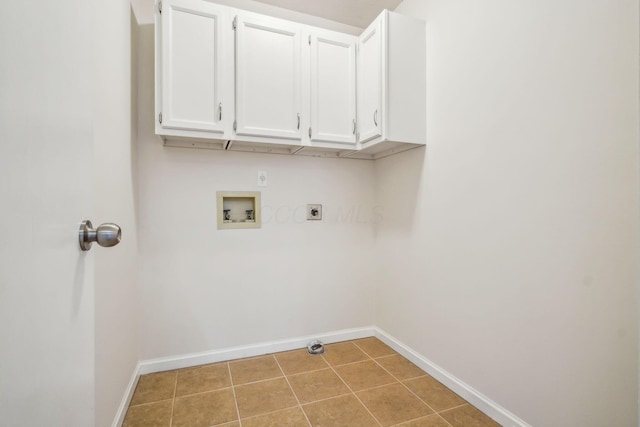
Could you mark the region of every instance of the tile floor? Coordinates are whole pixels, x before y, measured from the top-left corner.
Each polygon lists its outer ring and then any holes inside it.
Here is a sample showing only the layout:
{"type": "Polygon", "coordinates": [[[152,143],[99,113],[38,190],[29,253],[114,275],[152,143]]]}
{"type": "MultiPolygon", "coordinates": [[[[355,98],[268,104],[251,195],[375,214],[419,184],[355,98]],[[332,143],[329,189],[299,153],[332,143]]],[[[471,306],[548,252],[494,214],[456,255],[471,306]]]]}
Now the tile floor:
{"type": "Polygon", "coordinates": [[[304,349],[141,376],[124,421],[124,427],[322,427],[486,427],[499,425],[467,402],[376,338],[366,338],[358,340],[326,345],[326,354],[312,356],[304,349]]]}

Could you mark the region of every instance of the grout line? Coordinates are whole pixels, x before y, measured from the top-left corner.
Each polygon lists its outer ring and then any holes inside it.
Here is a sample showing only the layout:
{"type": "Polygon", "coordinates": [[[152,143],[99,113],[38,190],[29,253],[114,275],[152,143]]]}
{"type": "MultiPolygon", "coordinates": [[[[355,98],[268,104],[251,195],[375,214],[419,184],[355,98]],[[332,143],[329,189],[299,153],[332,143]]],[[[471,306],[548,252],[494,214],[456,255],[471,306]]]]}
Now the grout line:
{"type": "Polygon", "coordinates": [[[436,414],[440,419],[444,421],[447,425],[452,427],[454,426],[447,421],[449,420],[447,420],[438,413],[439,414],[436,414]]]}
{"type": "Polygon", "coordinates": [[[396,381],[376,386],[363,389],[357,391],[357,393],[374,390],[390,386],[397,384],[399,384],[399,383],[396,379],[396,381]]]}
{"type": "Polygon", "coordinates": [[[352,391],[348,391],[348,392],[329,397],[324,398],[301,404],[301,406],[306,406],[326,401],[336,398],[341,397],[347,396],[353,394],[353,392],[352,391]]]}
{"type": "MultiPolygon", "coordinates": [[[[383,366],[374,359],[373,359],[375,363],[388,373],[410,392],[413,395],[421,402],[425,404],[429,409],[433,411],[433,413],[426,416],[434,415],[434,414],[438,417],[442,419],[447,425],[453,427],[449,422],[445,419],[426,402],[421,398],[407,386],[403,381],[399,379],[383,366]]],[[[429,376],[425,371],[425,375],[405,379],[405,381],[411,379],[420,378],[424,376],[429,376]]],[[[400,423],[397,425],[407,422],[413,420],[408,420],[400,423]]],[[[401,354],[399,356],[404,358],[401,354]]],[[[449,409],[454,409],[453,407],[449,409]]]]}
{"type": "MultiPolygon", "coordinates": [[[[304,349],[298,349],[300,350],[287,351],[279,353],[275,353],[273,354],[277,361],[284,376],[289,377],[310,373],[319,371],[324,370],[329,368],[328,362],[320,355],[314,355],[313,357],[319,358],[327,365],[319,368],[313,368],[309,370],[304,370],[304,371],[287,374],[283,370],[277,357],[277,355],[282,353],[297,352],[304,349]]],[[[305,349],[305,353],[308,354],[308,353],[305,349]]]]}
{"type": "Polygon", "coordinates": [[[453,427],[454,426],[447,421],[449,420],[447,420],[438,413],[434,414],[441,419],[447,426],[453,427]]]}
{"type": "MultiPolygon", "coordinates": [[[[426,405],[433,413],[437,413],[428,403],[421,398],[414,392],[405,384],[388,370],[374,359],[373,359],[375,363],[390,375],[404,387],[413,395],[420,401],[426,405]]],[[[417,377],[415,378],[419,378],[421,377],[417,377]]]]}
{"type": "Polygon", "coordinates": [[[234,385],[234,387],[242,387],[246,385],[249,385],[261,383],[278,379],[282,378],[284,376],[276,376],[278,377],[269,378],[255,381],[239,384],[234,385]]]}
{"type": "Polygon", "coordinates": [[[231,384],[232,392],[233,394],[236,411],[237,416],[239,425],[239,427],[242,427],[242,422],[240,417],[239,410],[235,388],[229,362],[226,362],[229,375],[231,384]]]}
{"type": "Polygon", "coordinates": [[[233,388],[232,386],[226,386],[228,387],[223,387],[215,389],[207,390],[194,393],[187,394],[179,396],[175,395],[175,399],[181,398],[180,399],[199,395],[216,392],[225,390],[233,388]]]}
{"type": "Polygon", "coordinates": [[[418,420],[422,420],[432,416],[436,416],[436,417],[441,419],[447,426],[453,427],[449,422],[438,414],[437,413],[433,413],[428,415],[400,422],[389,427],[398,427],[410,422],[418,420]]]}
{"type": "Polygon", "coordinates": [[[349,343],[353,345],[357,349],[364,354],[365,358],[366,359],[357,360],[357,361],[340,364],[333,365],[325,358],[324,354],[321,355],[324,361],[332,368],[340,366],[352,365],[353,364],[367,361],[369,359],[373,360],[369,354],[363,350],[352,341],[345,341],[338,343],[333,343],[336,344],[344,344],[349,343]]]}
{"type": "MultiPolygon", "coordinates": [[[[352,362],[345,363],[341,364],[331,365],[329,364],[330,367],[339,367],[351,365],[359,363],[366,362],[374,359],[367,358],[369,359],[364,359],[352,362]]],[[[367,356],[368,358],[368,355],[367,356]]],[[[326,362],[326,359],[325,360],[326,362]]]]}
{"type": "Polygon", "coordinates": [[[299,399],[289,381],[289,380],[285,374],[276,356],[274,354],[274,358],[288,385],[293,395],[296,400],[298,407],[301,411],[307,422],[309,426],[309,427],[313,427],[305,412],[301,404],[299,399]]]}
{"type": "Polygon", "coordinates": [[[370,355],[363,349],[354,342],[351,343],[354,345],[368,357],[368,360],[366,361],[370,360],[375,362],[375,359],[370,355]]]}
{"type": "Polygon", "coordinates": [[[220,424],[216,424],[210,427],[222,427],[229,426],[233,424],[237,423],[239,422],[235,420],[233,421],[227,422],[220,424]]]}
{"type": "Polygon", "coordinates": [[[414,380],[425,377],[429,376],[431,375],[424,373],[426,374],[416,376],[408,377],[402,380],[401,381],[401,382],[414,380]]]}
{"type": "Polygon", "coordinates": [[[151,401],[149,402],[140,403],[135,405],[129,405],[127,409],[136,408],[138,407],[150,405],[162,402],[165,402],[173,399],[174,398],[170,397],[169,398],[151,401]]]}
{"type": "MultiPolygon", "coordinates": [[[[263,413],[261,413],[247,417],[246,417],[242,420],[248,420],[269,415],[288,410],[296,408],[299,408],[299,405],[293,405],[295,406],[291,406],[263,413]]],[[[232,422],[229,423],[233,423],[233,420],[232,422]]],[[[219,426],[214,426],[217,427],[219,426]]]]}
{"type": "Polygon", "coordinates": [[[328,366],[327,366],[319,369],[314,369],[307,371],[300,372],[291,374],[285,374],[286,377],[293,377],[321,371],[326,370],[331,368],[328,366]]]}
{"type": "Polygon", "coordinates": [[[375,359],[381,359],[388,358],[396,356],[404,357],[399,354],[400,353],[395,352],[394,354],[389,354],[376,357],[375,359]]]}
{"type": "MultiPolygon", "coordinates": [[[[374,359],[393,356],[395,355],[399,355],[399,353],[387,346],[393,352],[390,354],[384,354],[380,356],[376,357],[373,356],[368,353],[364,348],[360,346],[354,341],[352,341],[353,344],[364,353],[372,359],[374,359]]],[[[381,342],[380,340],[376,338],[377,340],[381,342]]],[[[382,343],[383,344],[386,346],[386,344],[382,343]]],[[[355,340],[358,341],[360,340],[355,340]]]]}
{"type": "Polygon", "coordinates": [[[460,408],[464,406],[469,406],[473,407],[473,405],[471,405],[468,403],[464,403],[464,404],[449,408],[446,409],[439,412],[439,414],[442,413],[452,411],[452,410],[460,408]]]}
{"type": "MultiPolygon", "coordinates": [[[[334,368],[332,365],[331,368],[333,371],[338,377],[345,385],[350,391],[352,395],[356,398],[365,409],[372,417],[380,427],[382,427],[382,424],[380,422],[373,414],[369,409],[362,401],[353,390],[346,382],[338,373],[334,368]]],[[[348,341],[351,342],[353,345],[353,341],[348,341]]],[[[341,365],[339,366],[343,366],[345,365],[341,365]]],[[[359,362],[354,362],[357,363],[359,362]]]]}
{"type": "Polygon", "coordinates": [[[366,355],[368,359],[373,359],[371,355],[362,348],[356,344],[354,343],[356,342],[351,342],[355,347],[366,355]]]}

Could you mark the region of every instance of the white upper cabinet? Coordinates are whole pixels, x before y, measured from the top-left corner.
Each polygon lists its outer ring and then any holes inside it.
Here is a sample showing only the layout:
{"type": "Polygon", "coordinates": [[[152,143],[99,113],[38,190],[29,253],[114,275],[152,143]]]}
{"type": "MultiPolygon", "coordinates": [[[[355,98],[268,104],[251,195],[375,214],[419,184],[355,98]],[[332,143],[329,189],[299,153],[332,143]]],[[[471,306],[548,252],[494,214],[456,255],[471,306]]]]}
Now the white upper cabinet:
{"type": "Polygon", "coordinates": [[[290,22],[254,14],[237,14],[235,39],[236,67],[236,135],[241,136],[248,136],[278,138],[292,140],[301,140],[302,131],[301,66],[301,25],[290,22]]]}
{"type": "Polygon", "coordinates": [[[358,37],[240,10],[201,0],[156,0],[156,133],[163,136],[166,145],[191,146],[228,150],[375,159],[426,144],[426,46],[424,22],[386,10],[358,37]]]}
{"type": "Polygon", "coordinates": [[[361,34],[359,41],[358,74],[358,100],[359,152],[355,157],[370,158],[378,158],[426,143],[426,45],[425,22],[386,10],[361,34]]]}
{"type": "Polygon", "coordinates": [[[225,121],[233,114],[222,94],[226,78],[223,64],[225,53],[224,35],[222,29],[222,21],[226,16],[222,7],[211,3],[194,0],[164,0],[157,6],[162,8],[157,15],[156,28],[160,33],[156,40],[160,41],[156,51],[159,56],[156,69],[157,75],[156,107],[157,111],[157,134],[181,134],[172,130],[194,131],[203,132],[202,137],[214,137],[222,138],[225,131],[225,121]]]}
{"type": "Polygon", "coordinates": [[[357,38],[346,34],[318,30],[309,34],[310,54],[310,117],[311,121],[309,135],[311,144],[322,143],[340,143],[355,146],[357,141],[356,136],[356,52],[357,38]]]}
{"type": "Polygon", "coordinates": [[[384,53],[382,49],[382,35],[384,19],[378,18],[364,31],[359,40],[358,83],[358,118],[360,137],[360,142],[366,142],[382,136],[382,119],[383,69],[384,53]]]}

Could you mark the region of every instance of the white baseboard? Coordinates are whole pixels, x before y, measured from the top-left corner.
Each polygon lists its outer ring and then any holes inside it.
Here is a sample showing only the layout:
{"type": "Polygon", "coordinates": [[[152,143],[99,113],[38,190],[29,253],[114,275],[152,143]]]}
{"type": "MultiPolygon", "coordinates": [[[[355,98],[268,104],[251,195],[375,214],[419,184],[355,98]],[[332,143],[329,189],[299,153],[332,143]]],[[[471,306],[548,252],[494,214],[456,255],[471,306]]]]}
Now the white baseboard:
{"type": "Polygon", "coordinates": [[[126,390],[122,400],[119,406],[115,417],[113,422],[112,427],[118,427],[122,426],[128,408],[134,393],[138,380],[140,376],[140,363],[138,362],[133,372],[126,390]]]}
{"type": "Polygon", "coordinates": [[[381,329],[374,327],[375,336],[403,356],[442,383],[477,408],[497,422],[506,427],[531,427],[531,425],[522,420],[484,395],[414,350],[397,340],[381,329]]]}
{"type": "Polygon", "coordinates": [[[406,358],[429,374],[493,419],[505,427],[531,427],[531,426],[484,395],[409,347],[397,340],[381,329],[373,327],[367,327],[350,329],[290,339],[267,342],[251,345],[163,358],[152,359],[139,362],[129,384],[117,413],[112,427],[118,427],[122,425],[130,402],[140,375],[213,363],[303,348],[312,340],[318,339],[327,344],[375,336],[406,358]]]}
{"type": "Polygon", "coordinates": [[[251,345],[177,356],[141,361],[139,375],[195,366],[262,355],[266,354],[303,348],[312,340],[318,339],[326,343],[331,343],[374,336],[374,327],[363,327],[307,336],[284,340],[267,342],[251,345]]]}

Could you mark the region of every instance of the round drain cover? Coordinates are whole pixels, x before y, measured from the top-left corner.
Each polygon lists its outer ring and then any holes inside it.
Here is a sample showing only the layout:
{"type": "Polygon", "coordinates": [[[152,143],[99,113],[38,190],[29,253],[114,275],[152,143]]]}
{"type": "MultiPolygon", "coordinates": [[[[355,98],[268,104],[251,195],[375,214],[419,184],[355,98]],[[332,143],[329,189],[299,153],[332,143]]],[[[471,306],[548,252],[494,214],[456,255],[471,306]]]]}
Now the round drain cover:
{"type": "Polygon", "coordinates": [[[316,340],[309,343],[307,347],[309,354],[314,354],[312,355],[319,354],[323,354],[325,350],[322,342],[316,340]]]}

